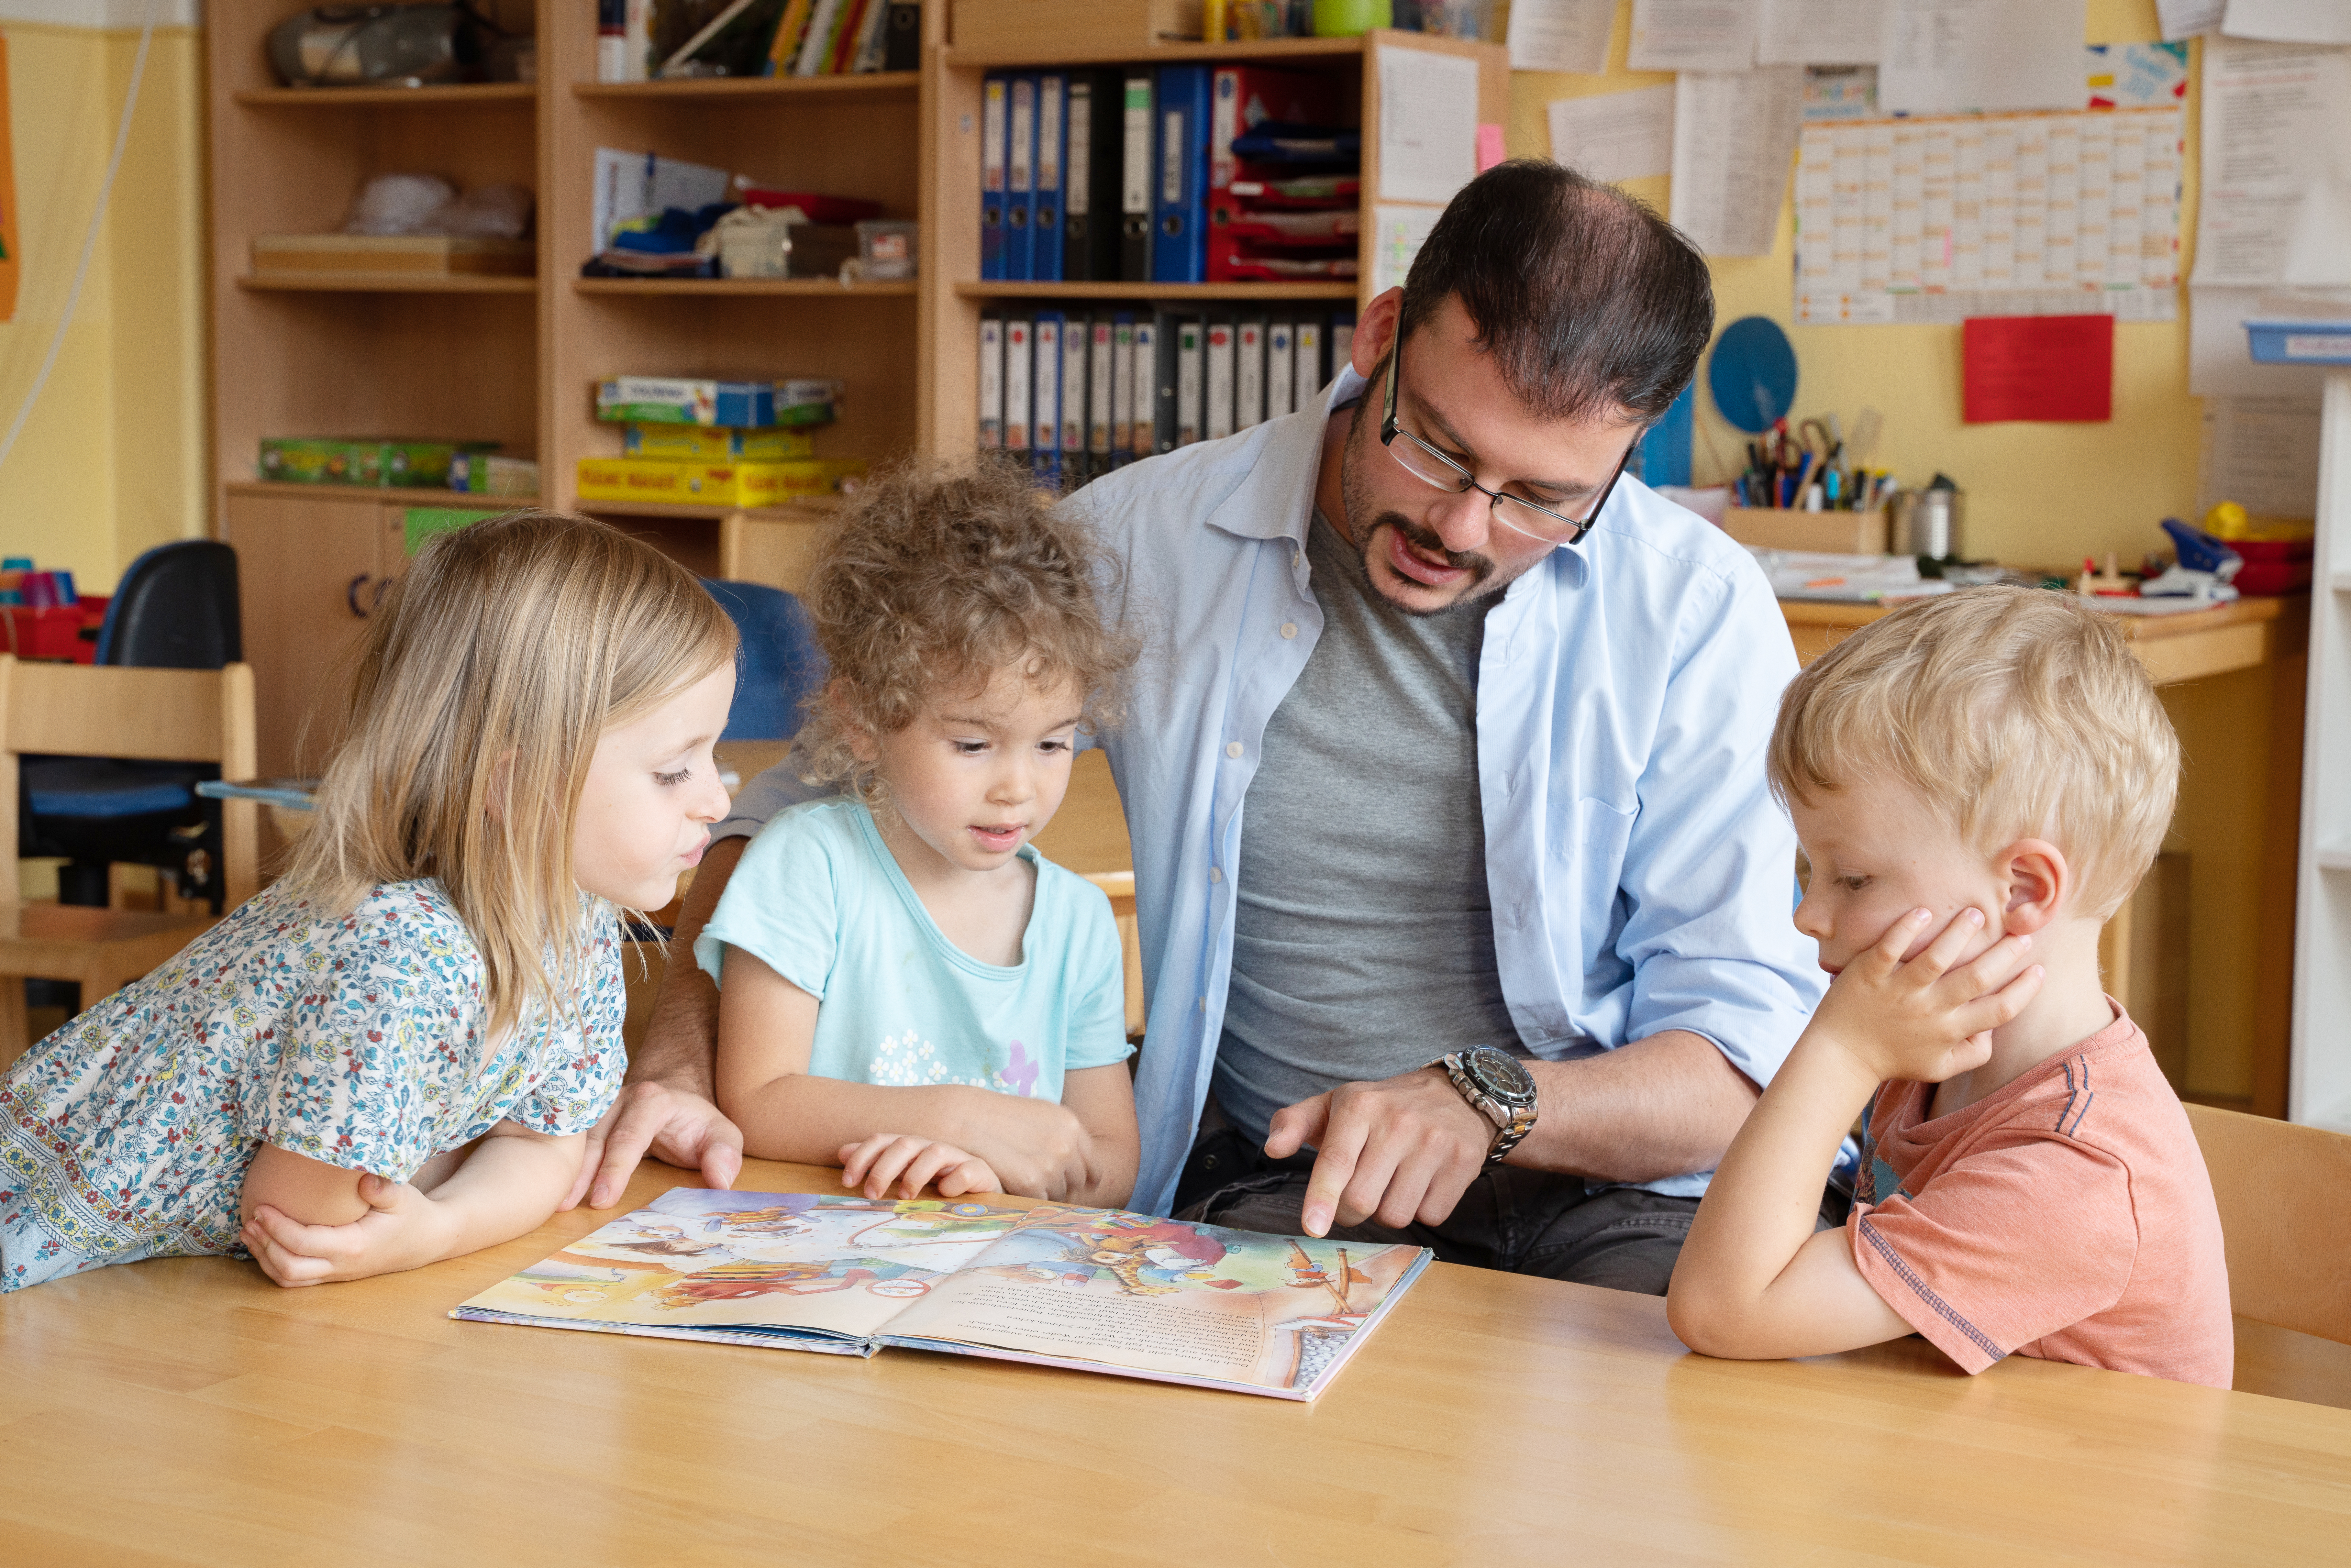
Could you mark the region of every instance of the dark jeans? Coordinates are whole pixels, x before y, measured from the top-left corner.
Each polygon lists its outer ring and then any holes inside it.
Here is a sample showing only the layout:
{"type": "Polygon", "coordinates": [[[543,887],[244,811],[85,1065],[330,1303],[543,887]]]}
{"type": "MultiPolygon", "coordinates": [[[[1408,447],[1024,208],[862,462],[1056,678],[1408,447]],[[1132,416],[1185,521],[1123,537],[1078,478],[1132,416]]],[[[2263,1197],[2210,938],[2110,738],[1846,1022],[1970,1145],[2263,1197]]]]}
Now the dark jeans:
{"type": "MultiPolygon", "coordinates": [[[[1623,1186],[1589,1193],[1582,1178],[1505,1166],[1489,1167],[1472,1183],[1444,1223],[1392,1229],[1374,1223],[1332,1229],[1335,1239],[1377,1244],[1403,1243],[1431,1248],[1441,1260],[1662,1296],[1699,1201],[1623,1186]]],[[[1272,1160],[1242,1133],[1228,1126],[1202,1134],[1191,1151],[1176,1196],[1176,1218],[1261,1232],[1302,1235],[1301,1210],[1313,1155],[1272,1160]]]]}

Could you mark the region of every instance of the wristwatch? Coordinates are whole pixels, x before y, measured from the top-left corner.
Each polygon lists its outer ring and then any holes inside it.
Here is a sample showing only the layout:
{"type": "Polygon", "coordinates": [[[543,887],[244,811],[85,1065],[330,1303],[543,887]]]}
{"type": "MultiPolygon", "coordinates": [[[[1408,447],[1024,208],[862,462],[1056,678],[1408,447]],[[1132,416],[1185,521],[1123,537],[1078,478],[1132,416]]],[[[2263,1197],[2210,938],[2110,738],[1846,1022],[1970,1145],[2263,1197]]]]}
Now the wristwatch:
{"type": "Polygon", "coordinates": [[[1501,1050],[1481,1046],[1439,1058],[1426,1065],[1445,1071],[1454,1086],[1471,1105],[1494,1123],[1499,1131],[1487,1155],[1487,1165],[1499,1164],[1530,1133],[1539,1115],[1536,1082],[1520,1061],[1501,1050]]]}

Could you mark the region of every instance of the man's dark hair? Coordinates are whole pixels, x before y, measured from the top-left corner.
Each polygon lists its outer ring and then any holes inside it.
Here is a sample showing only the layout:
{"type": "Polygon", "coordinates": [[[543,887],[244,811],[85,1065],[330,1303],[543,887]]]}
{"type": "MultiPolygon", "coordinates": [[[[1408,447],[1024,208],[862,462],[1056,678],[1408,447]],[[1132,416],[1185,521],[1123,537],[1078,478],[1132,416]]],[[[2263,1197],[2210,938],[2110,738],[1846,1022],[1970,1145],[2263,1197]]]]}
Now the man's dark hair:
{"type": "Polygon", "coordinates": [[[1691,381],[1713,328],[1713,298],[1709,271],[1698,248],[1644,203],[1549,160],[1518,159],[1492,167],[1459,191],[1437,221],[1410,267],[1403,296],[1399,339],[1434,319],[1447,297],[1458,297],[1510,389],[1540,418],[1570,421],[1608,416],[1619,408],[1650,420],[1661,415],[1691,381]]]}

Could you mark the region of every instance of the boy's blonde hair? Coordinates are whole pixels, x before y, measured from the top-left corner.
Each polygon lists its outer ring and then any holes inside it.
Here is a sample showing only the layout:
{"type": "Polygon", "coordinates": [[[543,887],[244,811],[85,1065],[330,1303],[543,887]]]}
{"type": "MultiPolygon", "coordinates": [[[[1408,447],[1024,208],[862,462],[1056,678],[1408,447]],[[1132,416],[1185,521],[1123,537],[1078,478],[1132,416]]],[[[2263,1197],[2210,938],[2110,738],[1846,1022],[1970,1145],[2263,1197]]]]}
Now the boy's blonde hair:
{"type": "Polygon", "coordinates": [[[524,510],[441,535],[420,552],[372,616],[348,660],[348,698],[317,796],[317,809],[287,873],[307,897],[330,910],[349,911],[378,883],[436,878],[471,933],[483,958],[491,1033],[515,1023],[528,1003],[560,1011],[560,998],[577,994],[583,930],[571,853],[578,803],[601,732],[632,721],[734,659],[737,635],[731,621],[690,572],[649,547],[600,522],[524,510]]]}
{"type": "Polygon", "coordinates": [[[861,489],[820,547],[804,599],[831,675],[799,736],[802,775],[812,783],[837,783],[871,806],[882,801],[881,780],[852,747],[856,735],[885,736],[912,724],[927,700],[984,689],[1000,671],[1014,670],[1040,691],[1074,685],[1090,725],[1114,718],[1122,678],[1136,658],[1137,643],[1106,621],[1102,606],[1114,590],[1118,569],[1070,506],[1055,504],[1025,470],[986,457],[956,462],[915,458],[878,476],[861,489]]]}
{"type": "Polygon", "coordinates": [[[1891,779],[1908,786],[1971,847],[1989,851],[2024,836],[2043,837],[2064,851],[2078,878],[2075,912],[2102,919],[2121,904],[2154,860],[2172,818],[2180,759],[2178,737],[2115,618],[2064,592],[1988,586],[1916,602],[1855,633],[1804,669],[1785,691],[1769,751],[1770,782],[1782,800],[1807,803],[1868,779],[1891,779]]]}

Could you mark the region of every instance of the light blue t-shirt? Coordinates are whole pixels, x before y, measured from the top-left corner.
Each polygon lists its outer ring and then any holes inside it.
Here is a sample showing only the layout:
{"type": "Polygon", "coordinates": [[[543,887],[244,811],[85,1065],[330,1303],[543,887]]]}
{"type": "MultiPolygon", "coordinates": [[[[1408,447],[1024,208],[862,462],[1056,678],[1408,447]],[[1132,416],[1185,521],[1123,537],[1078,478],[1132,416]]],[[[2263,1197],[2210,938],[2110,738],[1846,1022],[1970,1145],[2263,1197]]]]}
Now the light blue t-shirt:
{"type": "Polygon", "coordinates": [[[695,948],[695,960],[723,987],[724,946],[747,951],[821,1002],[809,1070],[812,1075],[891,1086],[956,1083],[1060,1102],[1064,1071],[1121,1062],[1126,1058],[1123,952],[1108,898],[1099,888],[1023,846],[1019,852],[1036,870],[1035,894],[1018,966],[999,967],[977,960],[946,939],[899,868],[865,806],[844,799],[799,805],[773,818],[747,849],[695,948]]]}

